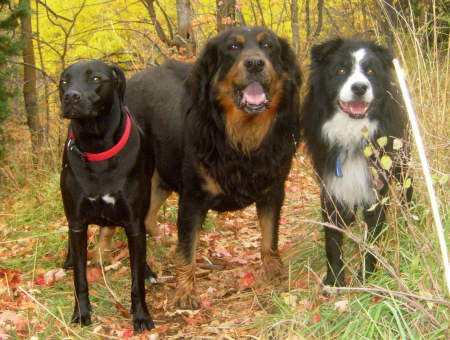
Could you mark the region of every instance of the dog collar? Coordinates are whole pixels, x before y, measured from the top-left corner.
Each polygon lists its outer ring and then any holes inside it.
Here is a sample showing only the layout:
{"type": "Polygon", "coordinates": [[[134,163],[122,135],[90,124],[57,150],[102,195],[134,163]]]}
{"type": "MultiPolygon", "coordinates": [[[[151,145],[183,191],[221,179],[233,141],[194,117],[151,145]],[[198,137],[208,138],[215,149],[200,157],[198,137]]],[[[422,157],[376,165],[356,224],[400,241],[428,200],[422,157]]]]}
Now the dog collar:
{"type": "Polygon", "coordinates": [[[112,158],[122,150],[126,144],[129,138],[131,130],[131,120],[130,115],[127,108],[126,125],[123,134],[117,144],[116,144],[111,148],[103,152],[97,153],[93,153],[83,152],[76,146],[75,141],[75,136],[72,129],[70,129],[68,142],[67,144],[68,150],[77,153],[81,160],[88,162],[100,162],[112,158]]]}

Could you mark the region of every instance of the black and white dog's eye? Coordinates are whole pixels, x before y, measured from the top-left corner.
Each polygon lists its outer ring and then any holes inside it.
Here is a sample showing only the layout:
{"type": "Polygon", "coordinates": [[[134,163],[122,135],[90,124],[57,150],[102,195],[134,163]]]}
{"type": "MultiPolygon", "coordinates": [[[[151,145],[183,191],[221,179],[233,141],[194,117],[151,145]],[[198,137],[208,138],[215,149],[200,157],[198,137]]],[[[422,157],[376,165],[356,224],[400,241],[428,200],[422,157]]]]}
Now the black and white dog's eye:
{"type": "Polygon", "coordinates": [[[340,68],[337,70],[337,74],[340,75],[345,75],[347,72],[348,71],[344,68],[340,68]]]}
{"type": "Polygon", "coordinates": [[[100,77],[96,76],[92,77],[91,81],[95,83],[100,83],[102,79],[100,77]]]}
{"type": "Polygon", "coordinates": [[[368,75],[370,75],[374,74],[374,70],[372,68],[368,68],[366,71],[367,76],[368,75]]]}

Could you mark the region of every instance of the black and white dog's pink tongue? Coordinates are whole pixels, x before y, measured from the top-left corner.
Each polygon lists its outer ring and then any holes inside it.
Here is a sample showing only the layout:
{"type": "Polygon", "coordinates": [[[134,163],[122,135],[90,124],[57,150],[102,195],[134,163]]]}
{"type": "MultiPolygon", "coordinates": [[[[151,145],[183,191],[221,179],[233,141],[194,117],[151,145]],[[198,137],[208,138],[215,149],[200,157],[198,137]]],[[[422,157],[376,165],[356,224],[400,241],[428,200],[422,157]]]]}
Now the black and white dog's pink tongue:
{"type": "Polygon", "coordinates": [[[362,101],[358,101],[342,102],[341,100],[340,104],[342,109],[346,112],[355,115],[360,115],[365,114],[369,106],[369,103],[362,101]]]}
{"type": "Polygon", "coordinates": [[[253,105],[261,105],[265,103],[267,99],[263,88],[260,83],[256,82],[254,82],[249,85],[243,90],[243,98],[246,103],[246,104],[253,105]]]}

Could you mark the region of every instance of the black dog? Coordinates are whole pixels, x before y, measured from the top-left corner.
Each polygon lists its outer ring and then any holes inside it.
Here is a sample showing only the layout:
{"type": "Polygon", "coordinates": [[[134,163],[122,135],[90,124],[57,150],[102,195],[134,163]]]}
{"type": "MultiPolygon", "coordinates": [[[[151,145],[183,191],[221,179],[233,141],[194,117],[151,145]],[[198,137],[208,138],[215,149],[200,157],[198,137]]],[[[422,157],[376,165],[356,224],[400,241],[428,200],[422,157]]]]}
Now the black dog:
{"type": "MultiPolygon", "coordinates": [[[[321,181],[321,199],[324,221],[342,228],[354,221],[357,206],[364,206],[364,217],[369,229],[369,240],[375,240],[379,236],[385,217],[384,206],[378,202],[388,194],[388,186],[392,175],[403,181],[408,154],[406,144],[402,148],[392,145],[405,137],[406,127],[403,109],[399,104],[398,93],[392,79],[392,56],[388,50],[372,42],[336,39],[313,47],[309,92],[302,106],[302,127],[315,169],[321,181]],[[389,155],[393,162],[391,170],[381,166],[380,160],[384,155],[389,155]],[[369,160],[363,153],[364,148],[370,143],[375,150],[369,160]],[[385,146],[377,140],[383,136],[387,137],[385,146]]],[[[341,232],[325,227],[325,238],[328,269],[324,284],[342,286],[344,281],[342,253],[341,249],[343,236],[341,232]]],[[[360,276],[364,278],[373,271],[376,262],[374,256],[368,253],[365,259],[365,267],[360,276]]],[[[412,190],[411,186],[406,193],[406,200],[411,200],[412,190]]]]}
{"type": "Polygon", "coordinates": [[[146,306],[144,281],[146,275],[155,276],[146,263],[146,241],[144,221],[149,204],[150,190],[150,175],[153,170],[153,160],[151,156],[151,149],[146,148],[145,141],[133,118],[123,104],[125,88],[125,77],[123,71],[115,65],[110,66],[98,61],[77,62],[68,68],[61,74],[60,91],[63,117],[71,120],[67,145],[64,151],[61,178],[61,189],[65,212],[69,225],[69,253],[64,267],[74,266],[74,278],[76,301],[72,321],[86,326],[91,323],[90,306],[86,276],[87,246],[87,229],[89,224],[96,224],[102,226],[123,226],[127,234],[132,278],[132,291],[131,296],[134,330],[138,332],[153,328],[154,324],[146,306]]]}
{"type": "Polygon", "coordinates": [[[155,230],[157,211],[172,190],[179,193],[178,230],[177,305],[188,308],[194,308],[198,305],[195,296],[195,254],[198,232],[209,209],[220,211],[229,211],[241,209],[255,202],[262,234],[262,261],[266,274],[270,277],[279,277],[283,269],[278,250],[278,222],[284,197],[284,182],[289,172],[299,136],[299,89],[301,81],[300,70],[293,52],[286,41],[276,36],[273,32],[261,27],[239,27],[223,33],[210,40],[194,65],[172,61],[141,73],[129,80],[127,91],[127,104],[135,112],[141,113],[146,121],[146,132],[151,135],[155,155],[156,169],[152,178],[152,197],[146,225],[149,231],[155,230]]]}

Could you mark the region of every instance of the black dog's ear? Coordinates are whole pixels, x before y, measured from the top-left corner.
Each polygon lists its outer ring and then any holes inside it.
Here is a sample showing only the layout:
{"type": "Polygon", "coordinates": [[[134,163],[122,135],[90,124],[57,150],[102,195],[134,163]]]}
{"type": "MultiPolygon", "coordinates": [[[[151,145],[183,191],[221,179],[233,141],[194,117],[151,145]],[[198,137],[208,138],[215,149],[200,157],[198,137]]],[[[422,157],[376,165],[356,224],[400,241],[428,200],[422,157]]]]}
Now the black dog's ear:
{"type": "Polygon", "coordinates": [[[217,70],[218,58],[217,44],[218,38],[216,37],[208,42],[194,64],[188,77],[185,83],[187,90],[191,93],[193,101],[195,102],[199,100],[208,98],[208,92],[209,84],[217,70]]]}
{"type": "Polygon", "coordinates": [[[120,101],[123,102],[124,100],[126,85],[126,80],[125,75],[122,69],[118,66],[114,64],[110,65],[110,66],[113,71],[116,88],[118,92],[120,101]]]}
{"type": "Polygon", "coordinates": [[[392,70],[393,66],[392,60],[395,58],[394,57],[390,49],[384,47],[373,42],[371,48],[373,51],[382,62],[384,66],[392,70]]]}
{"type": "Polygon", "coordinates": [[[340,47],[343,43],[343,39],[339,38],[335,38],[335,39],[330,40],[323,43],[322,44],[314,45],[311,50],[311,57],[313,62],[317,63],[321,63],[329,54],[333,52],[340,47]]]}
{"type": "Polygon", "coordinates": [[[281,57],[283,68],[287,71],[291,78],[297,86],[301,86],[302,77],[300,67],[295,53],[285,38],[278,38],[281,49],[281,57]]]}

